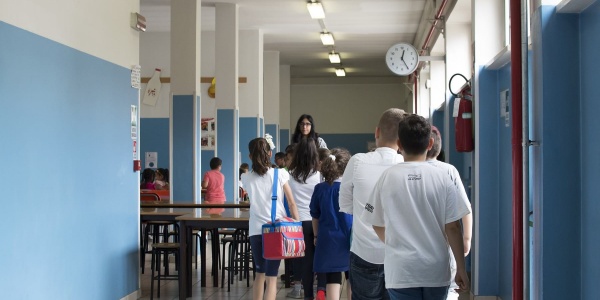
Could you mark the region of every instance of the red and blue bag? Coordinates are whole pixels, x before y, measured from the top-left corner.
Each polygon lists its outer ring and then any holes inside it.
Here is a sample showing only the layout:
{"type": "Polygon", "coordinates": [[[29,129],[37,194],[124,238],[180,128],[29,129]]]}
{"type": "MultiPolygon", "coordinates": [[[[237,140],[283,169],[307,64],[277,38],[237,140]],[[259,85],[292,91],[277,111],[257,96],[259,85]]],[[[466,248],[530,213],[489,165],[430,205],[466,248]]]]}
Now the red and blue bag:
{"type": "Polygon", "coordinates": [[[278,174],[278,169],[275,167],[274,172],[272,198],[271,217],[271,221],[262,226],[263,258],[273,260],[302,257],[305,255],[305,245],[302,227],[302,223],[296,221],[291,218],[287,217],[275,220],[276,215],[278,174]]]}

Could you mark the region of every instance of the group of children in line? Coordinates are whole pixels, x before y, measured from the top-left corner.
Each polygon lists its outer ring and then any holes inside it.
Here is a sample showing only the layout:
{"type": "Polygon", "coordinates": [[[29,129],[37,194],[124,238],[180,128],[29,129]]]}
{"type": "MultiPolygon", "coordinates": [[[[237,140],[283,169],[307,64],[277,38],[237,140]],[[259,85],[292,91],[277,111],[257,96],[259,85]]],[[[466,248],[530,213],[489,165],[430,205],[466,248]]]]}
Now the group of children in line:
{"type": "Polygon", "coordinates": [[[150,168],[143,169],[142,176],[140,186],[141,189],[158,190],[170,190],[169,181],[169,173],[168,169],[158,168],[154,170],[150,168]]]}
{"type": "MultiPolygon", "coordinates": [[[[302,222],[306,248],[304,258],[289,259],[293,266],[294,287],[287,297],[323,300],[339,299],[343,272],[348,280],[348,299],[458,299],[457,291],[468,291],[469,283],[464,264],[464,257],[469,253],[472,221],[469,202],[457,170],[451,165],[436,160],[441,148],[441,134],[421,116],[407,114],[399,109],[392,108],[383,112],[375,132],[377,149],[368,153],[351,154],[343,148],[327,149],[324,141],[314,130],[314,121],[310,115],[302,115],[298,121],[293,144],[275,155],[275,165],[271,164],[272,148],[265,138],[254,138],[248,145],[252,163],[250,171],[240,169],[240,185],[251,199],[249,235],[257,275],[253,287],[253,299],[275,299],[280,260],[265,260],[262,255],[262,236],[261,226],[271,220],[271,199],[275,168],[281,168],[277,177],[278,201],[276,220],[287,216],[302,222]],[[317,291],[312,290],[316,272],[317,291]]],[[[224,203],[225,199],[220,159],[216,157],[210,161],[211,170],[204,175],[201,187],[206,188],[205,203],[224,203]]]]}
{"type": "MultiPolygon", "coordinates": [[[[280,170],[277,178],[278,202],[276,219],[288,216],[301,221],[306,245],[305,256],[294,260],[294,279],[302,284],[303,296],[297,284],[287,296],[293,298],[339,299],[343,272],[349,280],[348,299],[458,299],[457,291],[467,291],[470,286],[463,259],[469,252],[471,229],[470,205],[457,171],[453,166],[434,160],[440,151],[441,140],[439,132],[420,116],[407,114],[399,109],[389,109],[383,113],[375,132],[377,148],[372,152],[352,155],[346,150],[338,147],[330,150],[316,146],[325,143],[314,131],[314,119],[304,114],[298,121],[297,127],[304,129],[303,136],[284,153],[276,153],[275,162],[280,170]],[[312,291],[315,272],[317,276],[317,292],[312,291]],[[289,214],[284,208],[284,200],[289,208],[289,214]],[[455,277],[456,285],[450,286],[455,277]]],[[[277,278],[280,260],[265,260],[262,256],[261,226],[270,221],[273,181],[272,150],[264,138],[255,138],[249,144],[251,171],[240,179],[251,198],[249,233],[257,275],[253,287],[253,299],[275,299],[277,278]]]]}

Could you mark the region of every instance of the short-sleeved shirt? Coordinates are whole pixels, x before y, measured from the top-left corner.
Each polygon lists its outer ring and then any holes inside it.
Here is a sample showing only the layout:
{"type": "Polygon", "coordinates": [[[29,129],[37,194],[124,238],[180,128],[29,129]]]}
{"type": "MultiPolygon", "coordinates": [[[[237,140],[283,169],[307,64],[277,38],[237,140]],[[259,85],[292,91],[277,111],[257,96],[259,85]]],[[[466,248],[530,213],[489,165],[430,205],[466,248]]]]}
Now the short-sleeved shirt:
{"type": "Polygon", "coordinates": [[[335,180],[331,186],[328,182],[319,183],[315,186],[310,205],[310,211],[313,218],[318,219],[318,227],[317,242],[315,250],[313,269],[316,272],[340,272],[349,270],[350,255],[350,238],[352,227],[352,216],[339,211],[339,198],[340,180],[335,180]]]}
{"type": "Polygon", "coordinates": [[[301,221],[311,221],[312,219],[310,212],[310,205],[311,199],[314,189],[317,184],[321,182],[321,173],[317,171],[308,177],[305,183],[297,181],[293,178],[290,181],[290,185],[297,208],[300,220],[301,221]]]}
{"type": "MultiPolygon", "coordinates": [[[[249,196],[251,204],[250,209],[249,234],[250,236],[262,234],[261,230],[263,225],[271,221],[272,191],[273,185],[274,169],[270,168],[265,175],[261,176],[251,171],[242,177],[243,184],[249,196]]],[[[289,181],[289,173],[283,169],[278,169],[277,199],[276,214],[275,219],[286,217],[286,214],[283,202],[284,197],[283,186],[289,181]]]]}
{"type": "Polygon", "coordinates": [[[404,162],[390,168],[384,172],[378,181],[372,194],[363,211],[363,219],[374,226],[385,227],[385,256],[384,261],[386,288],[440,287],[449,285],[451,277],[449,252],[445,232],[445,224],[459,220],[471,211],[463,201],[457,200],[457,187],[445,171],[426,162],[404,162]]]}
{"type": "Polygon", "coordinates": [[[225,202],[226,199],[224,189],[224,180],[225,180],[224,176],[220,171],[216,170],[211,170],[206,172],[202,181],[206,181],[208,184],[206,188],[205,201],[208,202],[225,202]]]}
{"type": "Polygon", "coordinates": [[[353,229],[351,251],[362,259],[373,264],[384,264],[384,259],[385,245],[379,239],[370,224],[366,224],[361,218],[362,212],[367,201],[372,193],[374,187],[381,174],[390,167],[404,161],[402,155],[398,154],[396,150],[386,147],[379,147],[375,151],[367,153],[360,153],[353,156],[347,164],[341,183],[339,201],[340,211],[353,214],[353,229]]]}

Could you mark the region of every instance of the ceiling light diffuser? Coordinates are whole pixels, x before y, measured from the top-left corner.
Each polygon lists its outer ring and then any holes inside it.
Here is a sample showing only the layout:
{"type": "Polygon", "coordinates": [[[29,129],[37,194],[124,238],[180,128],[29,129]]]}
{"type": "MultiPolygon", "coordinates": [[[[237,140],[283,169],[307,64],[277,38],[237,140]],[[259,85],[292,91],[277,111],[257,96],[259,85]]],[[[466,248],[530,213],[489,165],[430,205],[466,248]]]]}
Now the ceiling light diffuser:
{"type": "Polygon", "coordinates": [[[342,77],[345,76],[345,69],[343,68],[336,68],[335,70],[336,74],[338,77],[342,77]]]}
{"type": "Polygon", "coordinates": [[[334,52],[330,52],[332,53],[329,53],[329,59],[331,63],[340,63],[341,61],[341,59],[339,53],[334,52]]]}
{"type": "Polygon", "coordinates": [[[322,4],[319,2],[308,2],[307,4],[307,8],[312,19],[321,19],[325,18],[325,15],[322,4]]]}
{"type": "Polygon", "coordinates": [[[328,32],[321,32],[320,37],[323,44],[324,45],[328,46],[329,45],[334,45],[334,39],[332,34],[328,32]]]}

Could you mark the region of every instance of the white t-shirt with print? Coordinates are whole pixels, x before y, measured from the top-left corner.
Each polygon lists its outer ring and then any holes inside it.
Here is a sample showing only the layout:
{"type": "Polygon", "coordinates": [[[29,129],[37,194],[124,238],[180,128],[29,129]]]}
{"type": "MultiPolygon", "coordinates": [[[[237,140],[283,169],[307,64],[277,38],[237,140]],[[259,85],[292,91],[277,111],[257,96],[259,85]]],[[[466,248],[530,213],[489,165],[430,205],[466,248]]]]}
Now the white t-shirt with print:
{"type": "Polygon", "coordinates": [[[363,217],[366,223],[385,228],[385,257],[384,261],[386,288],[438,287],[450,285],[451,274],[447,239],[445,233],[445,224],[457,221],[470,212],[469,207],[457,199],[457,187],[445,171],[426,162],[405,162],[391,167],[382,174],[375,187],[372,195],[365,206],[363,217]]]}
{"type": "Polygon", "coordinates": [[[317,171],[309,176],[306,181],[306,183],[302,183],[297,181],[292,177],[290,178],[289,182],[297,208],[300,220],[301,221],[308,221],[312,220],[312,216],[310,214],[310,205],[311,199],[314,189],[317,184],[321,182],[321,173],[317,171]]]}
{"type": "MultiPolygon", "coordinates": [[[[251,171],[242,176],[244,187],[248,194],[251,202],[250,208],[249,229],[249,236],[258,235],[262,235],[261,226],[271,221],[271,212],[274,169],[270,168],[265,175],[261,176],[251,171]]],[[[284,196],[283,187],[289,180],[289,173],[284,169],[278,169],[278,183],[276,215],[275,220],[287,216],[283,202],[284,196]]]]}
{"type": "Polygon", "coordinates": [[[356,213],[353,218],[352,239],[350,251],[369,263],[376,264],[384,264],[384,259],[385,245],[377,236],[371,225],[364,222],[361,217],[363,211],[366,203],[373,191],[375,185],[382,173],[390,167],[404,161],[402,155],[398,154],[396,150],[386,147],[381,147],[372,152],[355,154],[349,161],[345,170],[340,188],[339,199],[340,211],[350,214],[356,213]]]}

